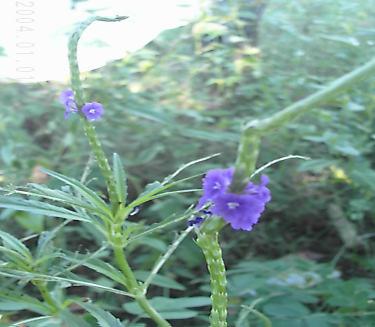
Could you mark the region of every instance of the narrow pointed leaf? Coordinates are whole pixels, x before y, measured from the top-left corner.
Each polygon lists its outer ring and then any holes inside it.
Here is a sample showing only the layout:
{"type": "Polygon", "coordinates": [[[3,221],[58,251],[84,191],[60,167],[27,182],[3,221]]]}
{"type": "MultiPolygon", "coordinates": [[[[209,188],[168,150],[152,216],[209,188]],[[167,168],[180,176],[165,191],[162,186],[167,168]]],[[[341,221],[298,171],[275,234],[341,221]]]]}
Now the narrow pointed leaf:
{"type": "Polygon", "coordinates": [[[19,240],[10,234],[7,233],[3,231],[0,231],[0,237],[3,241],[4,246],[7,248],[15,251],[22,256],[25,260],[29,260],[30,261],[32,260],[32,256],[30,252],[26,246],[19,240]]]}
{"type": "MultiPolygon", "coordinates": [[[[155,275],[152,280],[150,284],[158,286],[163,288],[174,289],[182,291],[186,290],[185,286],[168,277],[160,275],[155,275]]],[[[144,271],[139,270],[135,271],[135,276],[141,281],[146,281],[149,275],[149,272],[145,271],[144,271]]]]}
{"type": "Polygon", "coordinates": [[[40,201],[32,200],[24,200],[24,199],[7,196],[0,196],[0,208],[6,208],[38,214],[53,217],[75,220],[90,222],[90,220],[82,217],[82,216],[75,212],[64,208],[49,204],[40,201]]]}
{"type": "Polygon", "coordinates": [[[115,182],[116,191],[119,201],[120,202],[125,205],[126,204],[127,194],[127,179],[125,171],[123,167],[123,164],[120,157],[117,153],[113,153],[113,171],[115,182]]]}
{"type": "Polygon", "coordinates": [[[110,313],[106,311],[95,305],[88,303],[76,302],[81,306],[93,316],[95,317],[100,327],[124,327],[120,320],[115,317],[110,313]]]}
{"type": "Polygon", "coordinates": [[[164,179],[163,183],[162,183],[163,185],[167,184],[179,174],[184,170],[189,167],[197,163],[199,163],[210,159],[216,157],[220,155],[220,153],[218,153],[198,159],[192,161],[185,164],[178,169],[173,173],[164,179]]]}
{"type": "Polygon", "coordinates": [[[54,317],[50,316],[39,316],[41,317],[37,317],[24,320],[20,321],[17,322],[12,324],[12,327],[16,327],[18,326],[22,327],[27,326],[38,326],[33,324],[37,322],[40,327],[47,327],[46,322],[47,320],[49,324],[49,327],[55,327],[56,325],[50,322],[52,321],[49,321],[54,317]],[[39,323],[43,321],[45,322],[42,324],[39,323]]]}
{"type": "Polygon", "coordinates": [[[50,310],[48,306],[34,298],[29,296],[25,294],[8,294],[0,291],[0,305],[1,311],[14,311],[27,310],[35,312],[41,314],[49,314],[50,310]]]}
{"type": "Polygon", "coordinates": [[[112,265],[101,260],[96,258],[92,258],[87,260],[87,256],[81,255],[79,256],[83,259],[81,260],[73,258],[65,258],[68,260],[75,263],[80,263],[80,265],[85,266],[121,284],[126,284],[126,280],[121,272],[114,267],[112,265]]]}
{"type": "MultiPolygon", "coordinates": [[[[10,269],[0,268],[0,275],[13,278],[24,279],[28,280],[30,279],[34,279],[48,281],[53,281],[65,283],[69,283],[75,286],[83,286],[96,288],[105,291],[121,295],[130,297],[134,297],[132,294],[113,288],[103,285],[86,280],[83,280],[79,277],[69,278],[40,274],[31,273],[23,271],[10,269]]],[[[70,274],[74,276],[74,274],[70,274]]]]}
{"type": "Polygon", "coordinates": [[[39,196],[46,199],[65,204],[82,208],[87,210],[96,212],[100,214],[106,214],[109,212],[106,210],[104,211],[97,207],[92,205],[87,202],[82,200],[76,196],[59,190],[50,189],[42,185],[36,184],[28,184],[32,191],[15,191],[15,193],[22,194],[30,196],[39,196]]]}
{"type": "Polygon", "coordinates": [[[92,326],[88,323],[82,318],[78,316],[74,315],[69,311],[67,310],[62,310],[64,311],[60,311],[59,316],[64,323],[63,326],[76,327],[90,327],[92,326]]]}
{"type": "Polygon", "coordinates": [[[27,259],[23,256],[17,252],[8,248],[1,246],[0,247],[0,252],[4,254],[4,255],[7,259],[8,260],[16,265],[25,269],[29,268],[31,259],[27,259]]]}
{"type": "Polygon", "coordinates": [[[63,175],[49,170],[44,168],[41,170],[47,174],[71,186],[88,201],[93,205],[105,212],[111,215],[111,211],[109,207],[107,205],[96,193],[79,181],[77,180],[63,175]]]}

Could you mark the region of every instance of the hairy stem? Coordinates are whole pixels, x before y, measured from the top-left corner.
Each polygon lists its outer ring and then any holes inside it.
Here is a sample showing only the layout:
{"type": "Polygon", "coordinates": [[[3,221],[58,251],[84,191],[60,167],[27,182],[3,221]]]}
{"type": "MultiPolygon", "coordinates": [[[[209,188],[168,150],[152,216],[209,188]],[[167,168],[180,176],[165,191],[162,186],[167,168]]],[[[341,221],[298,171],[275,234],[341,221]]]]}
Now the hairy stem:
{"type": "Polygon", "coordinates": [[[71,84],[75,95],[75,99],[79,107],[84,104],[84,100],[82,84],[80,78],[80,72],[77,57],[77,50],[78,42],[82,34],[87,27],[92,23],[96,21],[113,22],[117,22],[123,20],[127,18],[126,16],[117,16],[113,18],[110,18],[98,16],[94,16],[89,18],[85,21],[79,24],[70,37],[68,45],[68,54],[70,70],[71,84]]]}
{"type": "Polygon", "coordinates": [[[256,121],[251,121],[245,125],[245,130],[255,129],[263,133],[272,129],[277,128],[287,123],[301,114],[326,102],[339,93],[353,86],[362,80],[370,76],[375,70],[375,58],[365,64],[355,69],[349,73],[335,80],[321,90],[299,101],[298,101],[268,118],[256,121]]]}
{"type": "Polygon", "coordinates": [[[55,313],[59,311],[59,307],[57,303],[55,301],[50,294],[46,285],[46,282],[42,281],[34,280],[33,283],[39,291],[43,299],[50,307],[53,313],[55,313]]]}
{"type": "Polygon", "coordinates": [[[259,152],[260,142],[260,136],[255,133],[250,133],[246,131],[243,131],[238,148],[237,158],[235,165],[235,171],[232,183],[231,182],[230,188],[231,192],[236,193],[241,193],[244,189],[248,183],[250,179],[250,175],[255,169],[258,156],[259,152]]]}
{"type": "Polygon", "coordinates": [[[134,298],[138,304],[143,310],[158,326],[163,327],[171,327],[171,325],[163,318],[160,315],[152,306],[143,293],[143,288],[137,281],[132,270],[129,265],[125,256],[122,243],[120,234],[116,233],[119,236],[115,236],[113,243],[113,248],[116,262],[119,268],[120,268],[126,279],[126,285],[129,292],[134,295],[134,298]]]}
{"type": "MultiPolygon", "coordinates": [[[[80,77],[80,72],[77,57],[77,48],[79,39],[86,28],[95,21],[116,22],[128,18],[124,16],[120,16],[112,18],[108,18],[99,16],[94,16],[79,24],[70,37],[68,47],[68,53],[70,69],[71,82],[72,90],[74,91],[76,103],[80,107],[85,103],[82,85],[80,77]]],[[[94,126],[86,120],[84,122],[84,130],[103,176],[106,182],[108,194],[113,208],[114,213],[117,209],[119,200],[117,197],[113,175],[106,156],[103,150],[100,142],[96,134],[94,126]]]]}
{"type": "MultiPolygon", "coordinates": [[[[114,226],[114,236],[112,242],[116,262],[126,278],[128,291],[132,294],[139,305],[152,320],[160,327],[170,327],[171,325],[164,319],[160,316],[147,300],[144,295],[141,287],[138,283],[127,261],[123,250],[121,224],[114,226]]],[[[77,58],[77,47],[79,39],[84,31],[92,22],[97,21],[115,22],[128,18],[124,16],[111,18],[96,16],[87,20],[79,25],[71,36],[69,42],[69,57],[71,80],[71,84],[75,95],[75,99],[79,107],[84,104],[84,98],[82,84],[80,78],[80,73],[77,58]]],[[[103,149],[92,124],[85,120],[84,123],[84,129],[90,145],[106,183],[109,196],[112,206],[114,217],[118,216],[117,214],[119,202],[116,191],[113,174],[103,149]]]]}
{"type": "Polygon", "coordinates": [[[202,231],[198,234],[197,243],[202,250],[205,257],[208,269],[210,275],[212,307],[210,317],[210,327],[227,327],[227,304],[226,277],[225,266],[222,257],[222,252],[218,240],[218,232],[216,231],[205,233],[207,232],[202,231]]]}
{"type": "Polygon", "coordinates": [[[182,232],[176,240],[172,243],[167,251],[160,258],[153,268],[150,274],[147,278],[145,282],[143,284],[143,293],[145,294],[147,293],[147,289],[150,284],[157,274],[162,267],[174,252],[177,248],[190,232],[194,227],[190,226],[182,232]]]}
{"type": "Polygon", "coordinates": [[[255,166],[259,151],[261,137],[272,129],[276,129],[286,124],[298,116],[316,107],[325,103],[339,93],[353,86],[362,80],[366,78],[375,71],[375,58],[367,63],[355,69],[349,73],[335,80],[321,90],[307,97],[264,119],[251,121],[245,124],[242,134],[238,150],[234,177],[229,190],[235,193],[241,193],[249,180],[249,178],[255,169],[255,166]]]}
{"type": "Polygon", "coordinates": [[[117,196],[114,178],[110,165],[95,131],[95,127],[91,124],[85,120],[84,123],[84,130],[87,137],[89,141],[90,146],[94,154],[102,174],[106,182],[109,198],[112,205],[113,211],[115,213],[120,201],[117,196]]]}

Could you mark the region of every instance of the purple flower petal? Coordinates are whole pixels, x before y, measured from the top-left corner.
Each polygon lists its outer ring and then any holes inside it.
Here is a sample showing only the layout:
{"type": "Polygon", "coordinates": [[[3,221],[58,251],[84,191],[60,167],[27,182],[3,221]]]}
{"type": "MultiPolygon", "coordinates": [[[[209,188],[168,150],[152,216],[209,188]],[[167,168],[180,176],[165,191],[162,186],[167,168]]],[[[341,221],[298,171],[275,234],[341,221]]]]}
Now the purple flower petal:
{"type": "Polygon", "coordinates": [[[213,214],[220,216],[231,225],[232,229],[240,229],[250,231],[253,225],[257,223],[261,215],[265,208],[266,203],[271,200],[271,192],[266,186],[269,182],[268,176],[263,175],[259,185],[249,182],[242,194],[229,193],[229,186],[233,178],[234,172],[232,167],[227,169],[218,169],[210,170],[206,175],[203,181],[203,194],[198,203],[197,208],[200,209],[208,202],[212,202],[211,210],[213,214]]]}
{"type": "Polygon", "coordinates": [[[218,195],[222,194],[226,192],[230,184],[233,177],[234,170],[232,167],[227,169],[213,169],[208,172],[203,180],[203,188],[205,196],[212,199],[218,195]]]}
{"type": "Polygon", "coordinates": [[[262,175],[261,177],[261,181],[260,185],[253,184],[252,182],[249,182],[245,189],[244,193],[251,195],[253,195],[260,200],[266,203],[270,201],[271,199],[271,193],[269,189],[265,186],[269,183],[269,179],[266,175],[262,175]]]}
{"type": "Polygon", "coordinates": [[[241,229],[249,231],[251,230],[253,225],[257,223],[261,214],[265,208],[265,203],[261,201],[252,195],[240,194],[227,193],[219,196],[215,199],[214,205],[212,209],[213,213],[221,217],[229,223],[230,223],[233,229],[241,229]]]}
{"type": "Polygon", "coordinates": [[[100,119],[102,116],[104,112],[104,108],[103,107],[100,103],[94,102],[90,103],[86,103],[81,109],[87,120],[91,121],[95,121],[100,119]]]}
{"type": "Polygon", "coordinates": [[[67,119],[73,114],[78,112],[78,108],[74,98],[74,94],[72,90],[68,89],[64,91],[63,91],[60,96],[59,99],[61,103],[65,106],[65,109],[64,118],[67,119]]]}
{"type": "Polygon", "coordinates": [[[74,94],[72,90],[70,89],[66,89],[68,90],[64,90],[60,95],[59,99],[61,103],[65,105],[68,100],[74,100],[74,94]]]}

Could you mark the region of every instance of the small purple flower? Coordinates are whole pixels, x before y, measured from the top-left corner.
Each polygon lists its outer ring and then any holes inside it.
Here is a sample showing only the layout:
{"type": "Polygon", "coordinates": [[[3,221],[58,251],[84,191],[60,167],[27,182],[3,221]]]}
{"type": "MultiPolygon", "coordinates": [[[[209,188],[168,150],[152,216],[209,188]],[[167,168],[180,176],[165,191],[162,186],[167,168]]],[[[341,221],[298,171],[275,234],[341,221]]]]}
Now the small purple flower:
{"type": "Polygon", "coordinates": [[[250,231],[253,225],[257,223],[261,215],[265,208],[266,203],[271,200],[271,192],[266,186],[269,181],[268,177],[263,174],[259,185],[249,182],[242,194],[229,193],[229,186],[232,180],[234,172],[232,167],[227,169],[215,169],[208,172],[203,181],[203,195],[199,201],[198,209],[208,202],[212,202],[211,210],[214,215],[220,216],[231,225],[233,229],[240,229],[250,231]]]}
{"type": "Polygon", "coordinates": [[[225,192],[228,188],[230,184],[233,177],[234,171],[232,167],[227,169],[215,169],[208,171],[203,180],[203,195],[198,204],[199,209],[206,203],[213,200],[216,196],[225,192]]]}
{"type": "Polygon", "coordinates": [[[259,200],[255,197],[251,195],[241,194],[226,193],[217,197],[215,200],[214,205],[212,209],[214,214],[220,216],[229,223],[230,223],[233,229],[241,229],[249,231],[251,230],[253,225],[257,223],[261,214],[265,208],[265,203],[259,200]]]}
{"type": "Polygon", "coordinates": [[[102,116],[104,112],[104,108],[103,107],[100,103],[94,102],[90,103],[87,103],[83,106],[81,110],[84,115],[85,115],[86,119],[90,121],[94,121],[99,120],[102,116]]]}
{"type": "Polygon", "coordinates": [[[265,202],[266,203],[270,201],[271,199],[271,194],[270,190],[266,187],[268,185],[269,181],[269,177],[265,175],[261,175],[260,185],[258,185],[254,184],[250,181],[245,189],[245,193],[248,194],[253,195],[261,201],[265,202]]]}
{"type": "Polygon", "coordinates": [[[72,90],[68,89],[62,92],[59,98],[60,102],[65,106],[65,109],[64,118],[67,119],[73,114],[78,112],[78,108],[74,98],[74,94],[72,90]]]}

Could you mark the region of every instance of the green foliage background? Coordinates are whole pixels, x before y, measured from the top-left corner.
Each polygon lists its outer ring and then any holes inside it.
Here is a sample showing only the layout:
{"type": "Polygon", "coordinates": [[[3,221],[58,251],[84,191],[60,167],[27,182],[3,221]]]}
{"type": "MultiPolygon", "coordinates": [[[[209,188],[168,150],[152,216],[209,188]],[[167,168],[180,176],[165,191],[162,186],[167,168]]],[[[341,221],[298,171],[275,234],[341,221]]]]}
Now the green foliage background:
{"type": "MultiPolygon", "coordinates": [[[[166,31],[139,52],[85,75],[85,86],[88,98],[104,103],[106,115],[97,127],[108,153],[119,152],[129,172],[131,198],[140,192],[146,184],[163,178],[185,162],[218,152],[221,156],[190,169],[189,174],[200,173],[208,169],[233,165],[240,128],[244,119],[264,117],[321,88],[330,81],[373,57],[375,44],[375,8],[372,1],[320,0],[221,1],[217,0],[193,24],[166,31]]],[[[323,108],[319,108],[283,129],[268,135],[263,142],[259,165],[288,154],[311,156],[311,161],[281,163],[266,172],[270,176],[273,199],[259,225],[249,234],[226,229],[221,240],[228,271],[230,299],[230,326],[263,326],[258,316],[241,305],[252,306],[270,318],[275,327],[371,326],[375,325],[374,250],[373,242],[375,173],[374,169],[375,79],[371,77],[356,88],[340,96],[323,108]]],[[[41,177],[35,175],[36,167],[42,166],[79,178],[89,158],[86,141],[76,119],[61,124],[62,109],[57,99],[59,92],[67,86],[54,83],[41,83],[32,85],[2,84],[0,91],[0,185],[21,185],[41,177]]],[[[192,240],[186,240],[163,270],[163,278],[153,292],[154,296],[186,298],[184,303],[165,303],[166,307],[174,312],[173,319],[192,317],[189,326],[206,326],[208,284],[202,256],[192,240]]],[[[20,238],[54,227],[57,223],[42,217],[3,209],[0,213],[1,228],[20,238]]],[[[174,230],[167,234],[154,235],[133,245],[131,258],[142,276],[174,237],[174,230]]],[[[142,209],[133,219],[156,223],[174,212],[183,212],[199,195],[176,196],[167,200],[160,200],[142,209]]],[[[58,246],[70,251],[95,251],[100,244],[91,244],[93,230],[77,225],[72,225],[57,237],[58,246]]],[[[129,319],[115,297],[86,291],[81,296],[92,297],[123,319],[129,319]]],[[[95,167],[90,176],[90,185],[97,185],[105,195],[105,188],[95,167]]],[[[125,302],[125,312],[136,314],[138,310],[125,302]]],[[[18,288],[0,277],[1,284],[6,288],[18,288]]],[[[186,321],[175,320],[175,326],[186,326],[186,321]]],[[[199,178],[187,186],[200,187],[199,178]]]]}

